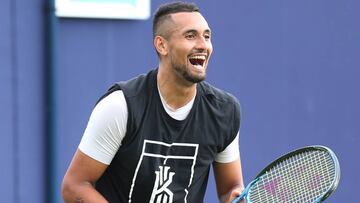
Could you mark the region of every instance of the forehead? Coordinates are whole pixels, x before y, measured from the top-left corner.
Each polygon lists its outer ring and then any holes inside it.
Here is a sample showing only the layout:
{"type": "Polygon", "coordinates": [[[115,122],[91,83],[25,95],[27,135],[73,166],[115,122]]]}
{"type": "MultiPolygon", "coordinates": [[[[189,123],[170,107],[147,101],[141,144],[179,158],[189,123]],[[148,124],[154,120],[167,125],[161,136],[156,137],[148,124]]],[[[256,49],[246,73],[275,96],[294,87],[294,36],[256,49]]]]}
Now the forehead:
{"type": "Polygon", "coordinates": [[[198,30],[196,31],[203,32],[209,30],[210,30],[209,26],[207,22],[203,16],[198,12],[179,12],[181,13],[177,13],[171,14],[172,19],[173,23],[173,27],[172,30],[175,31],[194,30],[198,30]]]}

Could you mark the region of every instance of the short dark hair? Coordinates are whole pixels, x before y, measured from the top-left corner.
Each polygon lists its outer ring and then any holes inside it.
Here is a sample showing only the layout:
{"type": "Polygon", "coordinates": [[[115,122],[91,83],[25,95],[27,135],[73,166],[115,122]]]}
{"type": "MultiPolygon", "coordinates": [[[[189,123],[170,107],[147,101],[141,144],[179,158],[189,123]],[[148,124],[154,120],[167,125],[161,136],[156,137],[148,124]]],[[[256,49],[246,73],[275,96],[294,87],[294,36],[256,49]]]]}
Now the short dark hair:
{"type": "Polygon", "coordinates": [[[153,23],[153,37],[154,37],[159,34],[158,31],[158,29],[162,23],[166,20],[170,18],[170,14],[182,12],[199,12],[199,8],[197,7],[195,3],[191,3],[183,2],[177,1],[179,2],[175,2],[164,4],[163,4],[158,8],[154,14],[153,23]]]}

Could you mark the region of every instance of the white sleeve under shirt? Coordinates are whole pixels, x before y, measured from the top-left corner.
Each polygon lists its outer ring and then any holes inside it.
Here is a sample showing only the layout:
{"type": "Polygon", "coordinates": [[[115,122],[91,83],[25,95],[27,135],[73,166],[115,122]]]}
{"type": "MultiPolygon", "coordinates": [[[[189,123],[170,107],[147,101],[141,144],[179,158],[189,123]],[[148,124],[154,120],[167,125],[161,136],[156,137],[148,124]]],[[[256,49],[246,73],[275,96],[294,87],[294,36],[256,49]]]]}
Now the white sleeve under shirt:
{"type": "MultiPolygon", "coordinates": [[[[122,140],[126,133],[128,111],[126,101],[122,91],[118,90],[103,98],[95,107],[92,112],[80,143],[79,146],[79,150],[94,159],[105,164],[109,165],[121,145],[122,140]]],[[[226,163],[234,161],[239,158],[239,132],[235,139],[227,146],[225,150],[217,154],[215,158],[215,162],[226,163]]],[[[177,110],[166,111],[173,117],[180,114],[177,110]]],[[[184,108],[182,107],[178,110],[183,111],[187,109],[191,109],[193,102],[189,102],[190,108],[184,108]]],[[[164,106],[166,110],[166,105],[164,105],[164,106]]],[[[189,112],[185,112],[186,115],[189,112]]]]}

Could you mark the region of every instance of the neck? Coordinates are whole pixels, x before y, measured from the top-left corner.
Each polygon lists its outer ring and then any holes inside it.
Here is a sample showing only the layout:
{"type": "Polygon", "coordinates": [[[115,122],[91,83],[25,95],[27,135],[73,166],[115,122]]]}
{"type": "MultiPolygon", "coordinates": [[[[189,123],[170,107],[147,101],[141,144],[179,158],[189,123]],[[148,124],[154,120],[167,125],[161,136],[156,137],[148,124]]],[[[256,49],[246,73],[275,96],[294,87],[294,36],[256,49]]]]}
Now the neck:
{"type": "Polygon", "coordinates": [[[161,94],[167,104],[172,108],[177,109],[184,106],[194,98],[196,94],[196,85],[195,83],[191,84],[185,83],[178,78],[175,74],[168,71],[170,69],[165,69],[160,66],[159,64],[159,68],[157,78],[158,87],[161,94]]]}

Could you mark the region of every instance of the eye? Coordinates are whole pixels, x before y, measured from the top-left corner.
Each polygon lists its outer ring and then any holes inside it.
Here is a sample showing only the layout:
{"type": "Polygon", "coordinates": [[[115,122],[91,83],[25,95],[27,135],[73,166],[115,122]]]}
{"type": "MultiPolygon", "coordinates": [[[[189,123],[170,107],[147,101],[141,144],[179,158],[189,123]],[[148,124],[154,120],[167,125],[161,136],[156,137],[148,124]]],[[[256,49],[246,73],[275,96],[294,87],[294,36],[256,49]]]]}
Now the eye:
{"type": "Polygon", "coordinates": [[[185,38],[191,40],[189,39],[194,39],[195,38],[195,34],[191,33],[189,33],[185,35],[185,38]]]}
{"type": "Polygon", "coordinates": [[[205,34],[204,37],[206,40],[210,40],[211,38],[211,34],[205,34]]]}

